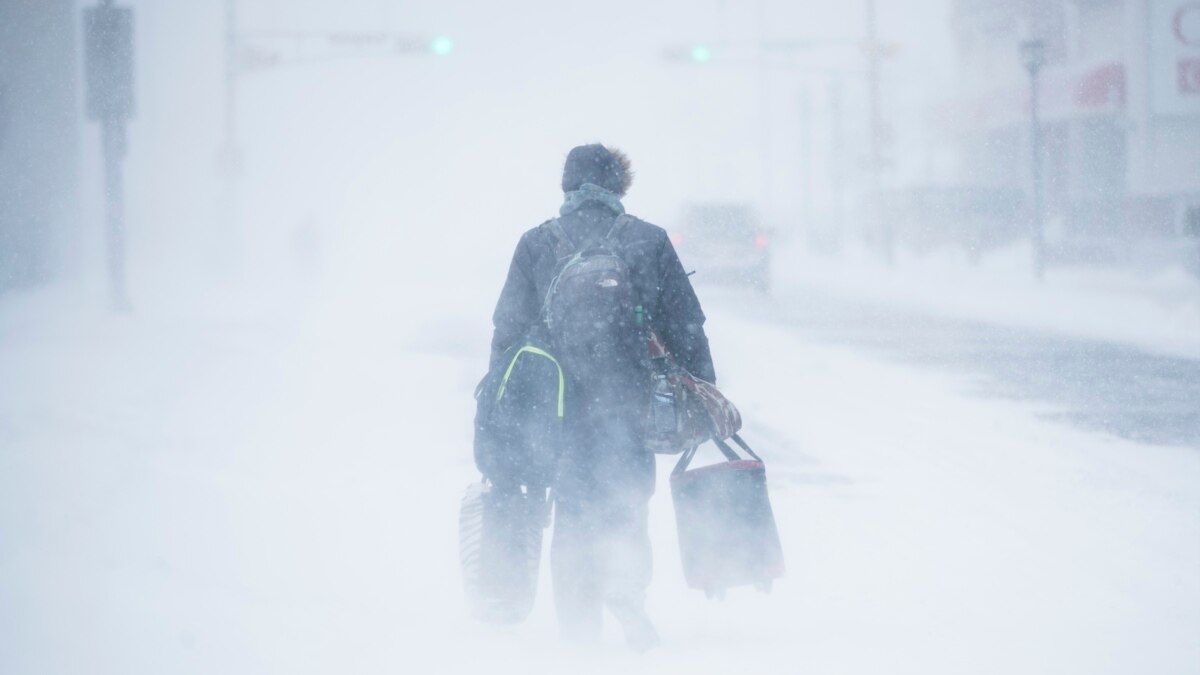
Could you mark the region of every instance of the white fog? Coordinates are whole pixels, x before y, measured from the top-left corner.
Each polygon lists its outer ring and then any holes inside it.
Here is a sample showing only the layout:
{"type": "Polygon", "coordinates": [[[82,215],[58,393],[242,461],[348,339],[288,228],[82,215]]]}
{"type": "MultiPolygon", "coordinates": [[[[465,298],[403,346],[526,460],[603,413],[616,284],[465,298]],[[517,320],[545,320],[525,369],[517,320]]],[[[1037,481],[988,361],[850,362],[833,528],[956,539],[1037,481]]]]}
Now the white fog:
{"type": "Polygon", "coordinates": [[[1198,673],[1200,663],[1200,4],[1183,0],[725,0],[604,3],[358,0],[0,0],[0,674],[211,673],[1198,673]],[[564,478],[620,443],[622,407],[582,406],[599,430],[589,443],[561,441],[529,616],[503,626],[481,619],[461,547],[460,504],[469,485],[503,485],[478,464],[477,384],[520,344],[503,338],[516,285],[530,281],[524,311],[545,329],[566,258],[522,267],[530,230],[594,196],[663,250],[653,271],[622,247],[639,298],[697,297],[699,310],[657,299],[648,321],[687,372],[715,382],[740,412],[740,434],[762,460],[726,463],[714,443],[701,444],[688,473],[750,467],[764,475],[784,567],[709,594],[694,582],[671,456],[637,447],[654,489],[619,506],[640,519],[654,563],[635,612],[654,623],[639,641],[609,593],[602,628],[577,640],[562,591],[573,578],[610,590],[607,539],[570,559],[571,519],[610,526],[564,478]],[[624,185],[569,184],[577,145],[630,162],[624,185]],[[132,16],[130,85],[121,90],[121,62],[84,13],[121,10],[132,16]]]}

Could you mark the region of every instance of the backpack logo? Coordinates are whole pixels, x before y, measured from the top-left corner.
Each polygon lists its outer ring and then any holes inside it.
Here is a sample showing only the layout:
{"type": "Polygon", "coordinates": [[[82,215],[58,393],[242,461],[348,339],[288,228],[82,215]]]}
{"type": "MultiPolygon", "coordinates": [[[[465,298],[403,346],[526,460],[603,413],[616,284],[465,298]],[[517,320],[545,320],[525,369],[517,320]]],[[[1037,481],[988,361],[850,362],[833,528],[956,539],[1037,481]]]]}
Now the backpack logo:
{"type": "Polygon", "coordinates": [[[598,282],[597,285],[603,288],[613,288],[619,286],[619,281],[614,278],[606,278],[598,282]]]}

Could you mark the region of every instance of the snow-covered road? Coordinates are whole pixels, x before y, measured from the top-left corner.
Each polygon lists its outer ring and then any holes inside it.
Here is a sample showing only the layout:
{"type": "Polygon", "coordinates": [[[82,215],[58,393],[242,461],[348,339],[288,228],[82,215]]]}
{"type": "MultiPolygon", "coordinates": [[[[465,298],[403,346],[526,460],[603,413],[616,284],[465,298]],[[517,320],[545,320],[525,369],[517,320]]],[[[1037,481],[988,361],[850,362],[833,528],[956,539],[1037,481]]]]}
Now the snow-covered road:
{"type": "Polygon", "coordinates": [[[470,479],[470,393],[483,365],[490,295],[464,288],[430,299],[372,306],[315,303],[307,309],[238,297],[192,313],[151,303],[132,316],[107,316],[48,293],[8,298],[0,308],[0,671],[8,675],[55,673],[541,672],[1082,673],[1196,673],[1200,666],[1200,458],[1195,448],[1139,443],[1045,419],[1047,404],[981,396],[970,374],[891,360],[867,348],[814,339],[768,316],[756,316],[734,293],[714,292],[705,297],[721,383],[748,419],[746,435],[766,460],[790,574],[768,596],[747,589],[714,603],[683,587],[667,491],[652,502],[657,573],[650,602],[666,646],[642,658],[625,653],[614,630],[601,650],[581,655],[557,644],[546,584],[532,619],[512,631],[493,631],[467,618],[457,575],[454,525],[458,498],[470,479]]]}
{"type": "MultiPolygon", "coordinates": [[[[1032,401],[1042,406],[1046,416],[1127,439],[1169,445],[1183,445],[1200,449],[1200,358],[1150,352],[1133,346],[1092,338],[1066,336],[1046,329],[1040,330],[957,317],[947,317],[861,298],[837,297],[818,287],[804,286],[768,297],[743,296],[725,306],[736,306],[741,316],[768,321],[824,343],[852,346],[884,359],[969,377],[972,390],[991,397],[1032,401]]],[[[1145,333],[1153,333],[1161,324],[1143,325],[1145,333]]]]}

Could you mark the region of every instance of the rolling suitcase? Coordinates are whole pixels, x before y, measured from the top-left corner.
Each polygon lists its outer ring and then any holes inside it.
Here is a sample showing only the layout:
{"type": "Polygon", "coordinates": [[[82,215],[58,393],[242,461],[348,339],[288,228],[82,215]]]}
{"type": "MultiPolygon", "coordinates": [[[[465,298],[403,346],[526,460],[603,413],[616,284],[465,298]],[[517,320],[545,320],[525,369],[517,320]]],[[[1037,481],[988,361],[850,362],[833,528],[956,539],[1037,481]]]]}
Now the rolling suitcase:
{"type": "Polygon", "coordinates": [[[487,481],[482,481],[469,486],[461,502],[459,521],[460,559],[468,604],[475,618],[489,623],[510,624],[522,622],[532,610],[536,594],[544,528],[548,525],[551,506],[547,490],[497,486],[487,481]]]}
{"type": "Polygon", "coordinates": [[[702,590],[710,597],[721,596],[727,588],[744,585],[752,585],[768,591],[773,581],[784,575],[784,564],[780,542],[767,491],[764,463],[736,433],[730,437],[752,459],[743,459],[722,440],[713,440],[726,458],[725,462],[688,470],[688,466],[697,451],[696,446],[683,454],[672,473],[670,480],[685,578],[690,587],[702,590]]]}

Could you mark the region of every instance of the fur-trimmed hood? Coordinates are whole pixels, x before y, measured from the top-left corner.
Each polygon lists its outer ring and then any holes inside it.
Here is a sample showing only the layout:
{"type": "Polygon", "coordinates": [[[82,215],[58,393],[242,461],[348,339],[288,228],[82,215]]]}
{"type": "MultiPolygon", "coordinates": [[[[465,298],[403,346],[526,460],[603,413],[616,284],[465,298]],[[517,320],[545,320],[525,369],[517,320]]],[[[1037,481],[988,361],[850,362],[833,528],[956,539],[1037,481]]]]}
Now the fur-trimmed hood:
{"type": "Polygon", "coordinates": [[[633,176],[630,160],[622,151],[599,144],[590,144],[574,147],[565,160],[562,182],[562,191],[567,192],[577,191],[585,182],[599,186],[620,196],[624,196],[632,184],[633,176]]]}

